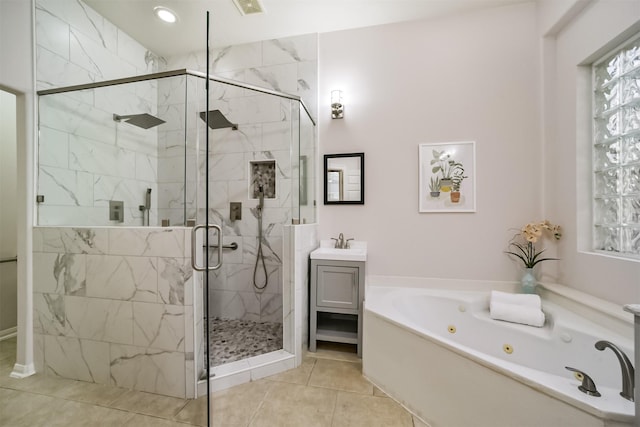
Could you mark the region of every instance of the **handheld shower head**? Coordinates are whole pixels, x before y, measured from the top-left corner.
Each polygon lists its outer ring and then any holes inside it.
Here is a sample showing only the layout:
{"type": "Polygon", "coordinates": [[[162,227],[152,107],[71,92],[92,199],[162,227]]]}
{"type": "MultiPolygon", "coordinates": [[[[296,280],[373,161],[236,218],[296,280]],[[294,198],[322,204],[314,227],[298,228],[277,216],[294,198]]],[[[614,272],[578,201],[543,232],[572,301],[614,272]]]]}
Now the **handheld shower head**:
{"type": "Polygon", "coordinates": [[[151,194],[152,190],[151,188],[147,188],[145,199],[145,206],[146,210],[149,210],[151,207],[151,194]]]}
{"type": "Polygon", "coordinates": [[[261,184],[258,188],[259,205],[258,206],[259,209],[262,210],[264,205],[264,190],[262,185],[261,184]]]}

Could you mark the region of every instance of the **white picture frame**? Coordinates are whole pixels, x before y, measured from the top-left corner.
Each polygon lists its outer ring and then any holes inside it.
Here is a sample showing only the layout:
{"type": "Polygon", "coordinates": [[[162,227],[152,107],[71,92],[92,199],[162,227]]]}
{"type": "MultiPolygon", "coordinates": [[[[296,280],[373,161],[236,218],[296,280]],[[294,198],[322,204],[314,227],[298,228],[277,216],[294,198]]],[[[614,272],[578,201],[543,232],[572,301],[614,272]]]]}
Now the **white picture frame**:
{"type": "Polygon", "coordinates": [[[445,212],[476,212],[476,188],[475,141],[460,141],[456,142],[419,143],[419,213],[445,212]],[[446,181],[450,178],[454,181],[446,181]]]}

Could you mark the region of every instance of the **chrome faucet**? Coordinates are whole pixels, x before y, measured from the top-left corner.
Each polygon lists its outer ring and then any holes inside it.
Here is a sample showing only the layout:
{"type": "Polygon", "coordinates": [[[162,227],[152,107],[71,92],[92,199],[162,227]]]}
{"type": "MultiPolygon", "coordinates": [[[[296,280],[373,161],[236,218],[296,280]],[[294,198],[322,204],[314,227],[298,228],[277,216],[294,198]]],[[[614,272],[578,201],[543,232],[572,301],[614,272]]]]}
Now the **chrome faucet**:
{"type": "Polygon", "coordinates": [[[336,241],[335,246],[333,247],[337,248],[342,249],[345,247],[345,242],[343,233],[340,233],[337,239],[335,238],[331,238],[331,239],[336,241]]]}
{"type": "Polygon", "coordinates": [[[340,233],[338,237],[339,238],[331,238],[331,240],[335,240],[336,242],[334,246],[334,248],[343,249],[349,249],[350,247],[350,241],[355,240],[352,238],[344,239],[344,237],[343,233],[340,233]]]}
{"type": "Polygon", "coordinates": [[[617,357],[621,367],[622,373],[622,390],[620,394],[624,399],[634,402],[634,377],[635,373],[634,368],[631,362],[624,352],[611,342],[602,340],[595,343],[596,350],[602,351],[606,348],[610,348],[617,357]]]}

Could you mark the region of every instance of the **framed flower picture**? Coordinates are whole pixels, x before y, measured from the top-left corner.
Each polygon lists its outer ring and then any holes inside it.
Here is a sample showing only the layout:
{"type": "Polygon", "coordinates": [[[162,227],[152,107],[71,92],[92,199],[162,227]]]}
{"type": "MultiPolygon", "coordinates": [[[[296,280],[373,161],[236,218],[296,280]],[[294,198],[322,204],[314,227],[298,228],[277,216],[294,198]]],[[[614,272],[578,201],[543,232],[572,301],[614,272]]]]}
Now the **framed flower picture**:
{"type": "Polygon", "coordinates": [[[463,141],[461,142],[427,143],[419,144],[419,212],[476,212],[476,204],[475,141],[463,141]]]}

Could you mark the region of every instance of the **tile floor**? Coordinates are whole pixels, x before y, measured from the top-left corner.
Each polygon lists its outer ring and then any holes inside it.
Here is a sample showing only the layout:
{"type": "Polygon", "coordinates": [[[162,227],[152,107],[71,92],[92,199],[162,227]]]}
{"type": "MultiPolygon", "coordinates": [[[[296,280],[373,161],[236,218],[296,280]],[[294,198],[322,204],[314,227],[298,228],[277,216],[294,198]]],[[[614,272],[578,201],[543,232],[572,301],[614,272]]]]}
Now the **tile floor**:
{"type": "MultiPolygon", "coordinates": [[[[288,426],[303,427],[384,427],[426,427],[419,421],[361,376],[361,362],[355,355],[331,347],[319,348],[317,353],[308,353],[299,368],[216,393],[212,397],[212,425],[228,427],[284,427],[288,426]]],[[[9,378],[15,359],[15,339],[0,341],[0,426],[68,426],[152,426],[156,427],[173,426],[206,425],[206,399],[185,400],[91,383],[47,377],[39,374],[20,380],[9,378]]]]}

